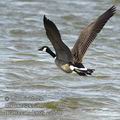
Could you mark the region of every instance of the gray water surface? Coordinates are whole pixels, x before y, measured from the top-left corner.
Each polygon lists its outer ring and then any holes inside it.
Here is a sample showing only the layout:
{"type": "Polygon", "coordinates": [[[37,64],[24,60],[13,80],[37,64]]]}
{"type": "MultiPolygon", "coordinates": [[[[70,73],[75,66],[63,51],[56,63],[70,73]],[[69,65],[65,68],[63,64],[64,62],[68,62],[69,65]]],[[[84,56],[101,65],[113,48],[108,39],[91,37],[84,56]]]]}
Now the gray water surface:
{"type": "Polygon", "coordinates": [[[0,119],[3,120],[120,120],[120,11],[120,2],[115,0],[98,0],[100,1],[92,0],[20,0],[1,0],[0,3],[0,119]],[[114,4],[118,5],[117,6],[117,12],[114,17],[111,18],[102,31],[97,37],[90,47],[86,54],[84,58],[84,65],[89,68],[93,68],[96,70],[92,76],[84,77],[74,74],[67,74],[58,69],[54,62],[53,58],[47,54],[43,52],[38,52],[38,48],[44,45],[48,46],[53,50],[54,50],[45,33],[45,32],[42,20],[44,14],[50,19],[55,22],[59,29],[61,33],[65,43],[71,48],[72,48],[79,35],[79,34],[82,29],[106,10],[114,4]]]}

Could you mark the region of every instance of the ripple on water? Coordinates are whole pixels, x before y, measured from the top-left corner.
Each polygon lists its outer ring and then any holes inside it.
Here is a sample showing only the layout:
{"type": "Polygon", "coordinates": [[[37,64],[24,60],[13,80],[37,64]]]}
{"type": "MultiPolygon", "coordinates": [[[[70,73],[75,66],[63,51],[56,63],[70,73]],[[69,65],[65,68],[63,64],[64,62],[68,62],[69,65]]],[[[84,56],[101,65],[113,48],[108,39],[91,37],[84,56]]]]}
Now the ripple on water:
{"type": "MultiPolygon", "coordinates": [[[[43,14],[47,15],[49,19],[53,20],[59,28],[62,33],[62,37],[65,43],[70,46],[70,48],[74,45],[75,41],[78,37],[79,33],[82,29],[86,25],[95,18],[112,4],[110,1],[106,1],[102,0],[101,1],[89,0],[85,1],[73,0],[75,1],[67,0],[63,0],[59,1],[53,0],[49,1],[49,0],[42,1],[36,0],[10,0],[4,1],[0,0],[0,23],[1,27],[0,34],[0,42],[1,40],[0,49],[0,117],[2,119],[9,119],[19,120],[17,119],[26,120],[30,119],[39,120],[55,120],[59,119],[66,120],[109,120],[113,120],[120,119],[119,110],[120,102],[120,81],[119,83],[120,78],[119,73],[120,73],[119,46],[120,41],[119,40],[120,35],[119,34],[119,11],[117,13],[106,25],[102,31],[93,43],[86,54],[84,62],[85,67],[93,68],[96,70],[92,76],[84,77],[79,76],[75,74],[68,74],[58,69],[54,62],[54,59],[50,57],[50,56],[43,52],[38,52],[38,48],[44,45],[49,46],[53,51],[53,48],[50,42],[46,36],[43,24],[43,14]]],[[[118,1],[114,1],[114,3],[118,3],[118,1]]],[[[117,9],[119,9],[119,5],[117,9]]]]}

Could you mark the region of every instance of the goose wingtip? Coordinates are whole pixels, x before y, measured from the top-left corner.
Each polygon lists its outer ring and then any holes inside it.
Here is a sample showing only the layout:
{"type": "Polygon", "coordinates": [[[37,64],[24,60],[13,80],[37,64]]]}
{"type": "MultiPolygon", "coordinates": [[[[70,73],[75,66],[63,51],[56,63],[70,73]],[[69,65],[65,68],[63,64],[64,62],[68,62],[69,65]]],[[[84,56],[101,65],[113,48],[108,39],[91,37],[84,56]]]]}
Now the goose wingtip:
{"type": "Polygon", "coordinates": [[[116,8],[116,5],[112,5],[112,8],[116,8]]]}
{"type": "Polygon", "coordinates": [[[114,15],[116,12],[116,6],[114,4],[111,8],[111,9],[114,15]]]}
{"type": "Polygon", "coordinates": [[[43,16],[43,21],[46,21],[47,19],[46,15],[43,16]]]}

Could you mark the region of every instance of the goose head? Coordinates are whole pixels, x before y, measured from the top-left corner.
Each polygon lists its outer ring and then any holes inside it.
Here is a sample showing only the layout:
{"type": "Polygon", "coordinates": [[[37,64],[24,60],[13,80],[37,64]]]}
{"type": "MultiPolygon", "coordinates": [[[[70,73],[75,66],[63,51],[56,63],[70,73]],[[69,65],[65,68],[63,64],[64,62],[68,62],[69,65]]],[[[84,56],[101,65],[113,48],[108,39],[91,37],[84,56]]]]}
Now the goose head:
{"type": "Polygon", "coordinates": [[[47,46],[43,46],[37,50],[42,51],[49,53],[47,54],[50,54],[54,59],[56,56],[56,54],[52,52],[52,50],[47,46]]]}

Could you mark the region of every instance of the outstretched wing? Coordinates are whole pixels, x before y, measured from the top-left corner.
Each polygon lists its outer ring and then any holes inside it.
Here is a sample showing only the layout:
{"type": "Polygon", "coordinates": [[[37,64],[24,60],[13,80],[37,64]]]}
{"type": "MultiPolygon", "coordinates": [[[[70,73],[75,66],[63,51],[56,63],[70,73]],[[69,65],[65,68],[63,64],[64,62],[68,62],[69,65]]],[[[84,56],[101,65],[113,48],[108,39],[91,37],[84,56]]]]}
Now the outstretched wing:
{"type": "Polygon", "coordinates": [[[91,43],[95,38],[97,35],[101,30],[108,20],[115,14],[116,8],[117,7],[113,6],[109,9],[95,20],[95,21],[90,24],[85,28],[84,28],[79,37],[72,50],[73,60],[75,63],[81,63],[82,61],[82,59],[86,51],[91,43]]]}
{"type": "Polygon", "coordinates": [[[53,22],[46,18],[46,16],[44,16],[43,23],[44,21],[44,25],[46,32],[47,36],[52,44],[55,50],[57,58],[67,62],[71,62],[72,60],[72,55],[70,50],[63,42],[61,38],[61,36],[59,32],[59,31],[56,26],[53,22]]]}

